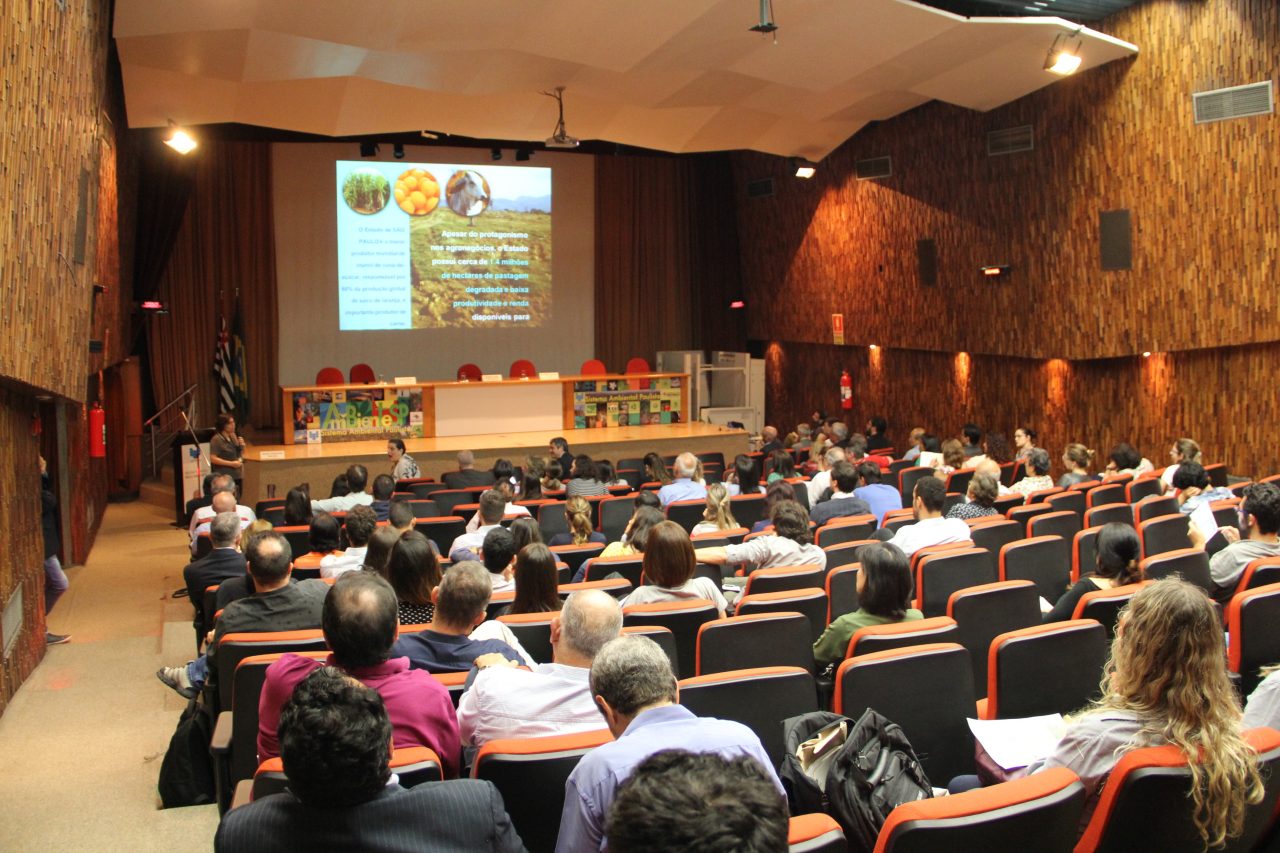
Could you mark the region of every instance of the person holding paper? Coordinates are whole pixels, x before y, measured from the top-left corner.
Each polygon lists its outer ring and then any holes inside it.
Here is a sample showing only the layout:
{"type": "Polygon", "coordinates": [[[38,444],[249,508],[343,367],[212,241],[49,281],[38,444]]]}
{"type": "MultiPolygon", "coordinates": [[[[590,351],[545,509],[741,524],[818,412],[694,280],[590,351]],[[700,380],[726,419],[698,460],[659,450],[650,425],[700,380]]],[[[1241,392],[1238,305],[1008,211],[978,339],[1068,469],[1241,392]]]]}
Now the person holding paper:
{"type": "MultiPolygon", "coordinates": [[[[1244,536],[1234,527],[1220,527],[1219,531],[1228,543],[1226,547],[1214,554],[1210,561],[1210,573],[1216,588],[1214,594],[1215,600],[1229,602],[1240,576],[1252,560],[1280,555],[1280,488],[1271,483],[1256,483],[1245,488],[1243,501],[1238,509],[1244,536]]],[[[1204,550],[1213,533],[1208,534],[1193,522],[1189,527],[1188,533],[1192,546],[1204,550]]]]}
{"type": "Polygon", "coordinates": [[[1108,589],[1138,582],[1143,577],[1139,564],[1141,557],[1141,544],[1134,527],[1118,522],[1105,524],[1098,534],[1096,542],[1096,567],[1094,571],[1085,575],[1064,594],[1044,617],[1043,622],[1048,623],[1070,620],[1078,603],[1086,593],[1101,589],[1108,589]]]}

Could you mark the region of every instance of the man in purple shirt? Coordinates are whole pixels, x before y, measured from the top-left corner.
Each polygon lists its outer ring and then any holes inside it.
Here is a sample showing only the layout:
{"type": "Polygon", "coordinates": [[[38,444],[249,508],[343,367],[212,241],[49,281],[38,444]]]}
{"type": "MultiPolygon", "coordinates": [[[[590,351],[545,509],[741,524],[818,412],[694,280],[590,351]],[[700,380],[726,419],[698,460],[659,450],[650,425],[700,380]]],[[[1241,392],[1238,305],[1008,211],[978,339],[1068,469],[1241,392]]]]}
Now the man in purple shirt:
{"type": "Polygon", "coordinates": [[[687,452],[681,454],[677,457],[673,466],[674,480],[659,489],[658,496],[663,508],[674,501],[701,499],[706,498],[706,487],[704,483],[694,481],[692,477],[697,468],[697,458],[692,454],[687,452]]]}
{"type": "Polygon", "coordinates": [[[458,729],[452,702],[446,688],[424,671],[410,668],[407,658],[390,658],[397,633],[397,598],[388,581],[371,572],[348,572],[338,577],[324,602],[322,625],[327,644],[332,652],[325,661],[287,653],[268,667],[259,703],[258,760],[279,756],[277,729],[281,710],[303,678],[322,666],[334,666],[380,693],[392,723],[394,747],[425,746],[434,750],[441,760],[445,777],[456,777],[459,768],[458,729]]]}
{"type": "Polygon", "coordinates": [[[474,560],[454,564],[445,574],[436,594],[434,619],[430,627],[420,632],[403,636],[397,641],[391,652],[393,657],[408,657],[411,667],[435,673],[469,671],[477,657],[491,653],[498,653],[520,665],[532,665],[504,641],[494,639],[472,640],[468,635],[486,619],[486,611],[492,592],[492,583],[484,566],[474,560]]]}
{"type": "Polygon", "coordinates": [[[782,796],[782,785],[756,734],[740,723],[696,716],[678,703],[677,682],[664,652],[649,638],[637,635],[625,635],[607,643],[596,656],[591,667],[590,682],[592,694],[615,740],[595,749],[583,757],[567,780],[556,853],[577,853],[604,849],[606,818],[618,787],[645,758],[659,751],[675,748],[720,755],[729,759],[744,757],[757,761],[782,796]]]}

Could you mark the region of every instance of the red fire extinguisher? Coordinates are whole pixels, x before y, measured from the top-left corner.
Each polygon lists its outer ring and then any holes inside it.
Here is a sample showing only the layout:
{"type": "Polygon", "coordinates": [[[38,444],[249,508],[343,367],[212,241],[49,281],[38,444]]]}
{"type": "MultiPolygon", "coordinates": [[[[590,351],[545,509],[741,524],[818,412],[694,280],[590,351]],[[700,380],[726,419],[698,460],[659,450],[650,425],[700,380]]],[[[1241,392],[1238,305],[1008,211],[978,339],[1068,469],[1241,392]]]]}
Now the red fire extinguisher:
{"type": "Polygon", "coordinates": [[[105,412],[100,402],[95,401],[88,413],[89,454],[93,458],[100,458],[105,457],[106,438],[105,412]]]}
{"type": "Polygon", "coordinates": [[[843,410],[851,410],[853,406],[852,391],[853,386],[851,376],[847,370],[843,370],[840,379],[840,405],[843,410]]]}

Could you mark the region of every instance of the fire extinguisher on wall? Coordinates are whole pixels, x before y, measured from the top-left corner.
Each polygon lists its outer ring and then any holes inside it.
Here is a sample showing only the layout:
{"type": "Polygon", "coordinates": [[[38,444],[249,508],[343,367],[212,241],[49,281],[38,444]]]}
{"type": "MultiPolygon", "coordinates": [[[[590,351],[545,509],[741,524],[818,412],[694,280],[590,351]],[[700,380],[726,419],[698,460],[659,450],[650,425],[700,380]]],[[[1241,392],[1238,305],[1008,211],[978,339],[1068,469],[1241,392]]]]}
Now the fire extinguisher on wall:
{"type": "Polygon", "coordinates": [[[851,377],[847,370],[843,370],[841,374],[840,383],[840,405],[843,410],[851,410],[853,406],[852,391],[853,385],[851,377]]]}
{"type": "Polygon", "coordinates": [[[88,413],[89,454],[91,458],[105,458],[106,438],[105,412],[100,401],[94,401],[88,413]]]}

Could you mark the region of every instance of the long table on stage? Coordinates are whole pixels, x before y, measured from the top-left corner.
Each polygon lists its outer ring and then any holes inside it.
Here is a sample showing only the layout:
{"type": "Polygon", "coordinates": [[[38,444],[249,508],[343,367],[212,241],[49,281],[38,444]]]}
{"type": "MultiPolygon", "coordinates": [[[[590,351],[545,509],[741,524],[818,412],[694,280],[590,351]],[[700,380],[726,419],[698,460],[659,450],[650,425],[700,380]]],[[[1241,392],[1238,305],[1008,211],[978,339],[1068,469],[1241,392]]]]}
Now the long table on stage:
{"type": "MultiPolygon", "coordinates": [[[[561,435],[569,442],[571,451],[617,462],[621,458],[641,457],[651,451],[665,456],[684,452],[723,452],[727,461],[748,450],[748,434],[743,430],[697,422],[687,423],[490,433],[405,439],[406,451],[416,460],[424,476],[439,478],[443,472],[456,469],[456,452],[471,449],[478,469],[489,469],[497,458],[507,458],[520,466],[527,455],[547,456],[550,439],[561,435]]],[[[243,493],[246,504],[268,497],[270,492],[281,498],[295,485],[309,482],[314,497],[328,497],[331,481],[349,465],[357,462],[369,468],[370,478],[390,471],[385,438],[372,440],[248,447],[244,452],[243,493]]]]}

